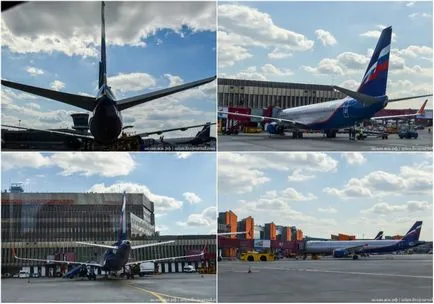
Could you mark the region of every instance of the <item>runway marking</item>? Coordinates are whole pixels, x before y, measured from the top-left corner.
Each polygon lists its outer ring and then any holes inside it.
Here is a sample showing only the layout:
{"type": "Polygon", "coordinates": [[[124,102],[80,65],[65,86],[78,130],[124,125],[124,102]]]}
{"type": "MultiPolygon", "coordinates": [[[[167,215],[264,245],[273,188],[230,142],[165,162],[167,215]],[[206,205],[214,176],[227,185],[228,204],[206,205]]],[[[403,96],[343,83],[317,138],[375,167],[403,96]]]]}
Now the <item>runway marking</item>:
{"type": "Polygon", "coordinates": [[[417,278],[426,279],[433,279],[433,277],[431,276],[421,276],[413,275],[397,274],[377,273],[358,272],[354,272],[336,271],[332,270],[312,269],[288,269],[282,268],[264,267],[260,267],[265,269],[282,270],[295,270],[307,272],[312,272],[333,273],[344,274],[365,275],[378,276],[399,277],[417,278]]]}
{"type": "Polygon", "coordinates": [[[127,283],[126,285],[131,286],[129,287],[135,288],[142,291],[146,291],[145,292],[150,294],[155,297],[163,303],[166,303],[166,300],[158,294],[152,291],[144,289],[140,287],[138,287],[132,284],[127,283]]]}
{"type": "Polygon", "coordinates": [[[131,283],[127,283],[128,286],[144,291],[151,294],[159,299],[161,302],[166,303],[166,301],[164,298],[164,297],[169,298],[179,299],[184,301],[187,302],[208,303],[205,301],[203,301],[191,298],[186,298],[177,296],[173,296],[157,292],[152,291],[139,287],[136,285],[131,283]]]}

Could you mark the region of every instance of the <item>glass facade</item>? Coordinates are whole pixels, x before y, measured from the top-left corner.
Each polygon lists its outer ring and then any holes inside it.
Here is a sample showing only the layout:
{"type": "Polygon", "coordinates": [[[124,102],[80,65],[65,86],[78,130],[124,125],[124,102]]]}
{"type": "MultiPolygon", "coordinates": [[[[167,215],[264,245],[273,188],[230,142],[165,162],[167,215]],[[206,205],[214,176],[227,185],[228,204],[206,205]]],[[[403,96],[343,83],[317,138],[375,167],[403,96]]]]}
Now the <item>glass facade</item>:
{"type": "Polygon", "coordinates": [[[331,86],[310,84],[292,83],[261,81],[232,79],[218,78],[218,105],[222,107],[236,107],[259,108],[265,108],[270,106],[284,108],[288,108],[317,103],[343,98],[346,96],[334,90],[331,86]]]}

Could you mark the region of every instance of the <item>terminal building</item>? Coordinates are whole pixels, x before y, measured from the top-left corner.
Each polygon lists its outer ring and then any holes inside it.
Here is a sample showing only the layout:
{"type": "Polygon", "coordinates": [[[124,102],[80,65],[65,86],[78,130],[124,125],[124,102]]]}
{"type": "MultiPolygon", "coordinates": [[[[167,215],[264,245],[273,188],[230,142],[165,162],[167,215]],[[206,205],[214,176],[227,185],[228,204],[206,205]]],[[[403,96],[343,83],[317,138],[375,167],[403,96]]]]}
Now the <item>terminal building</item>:
{"type": "MultiPolygon", "coordinates": [[[[32,266],[41,274],[65,272],[66,265],[55,265],[14,259],[12,249],[15,248],[18,256],[22,257],[71,261],[98,261],[104,253],[104,249],[76,244],[77,241],[93,242],[110,245],[117,241],[119,228],[120,213],[123,193],[24,193],[20,187],[11,187],[11,191],[2,193],[2,204],[1,208],[2,222],[2,272],[14,272],[22,266],[32,266]]],[[[199,253],[207,245],[207,253],[215,253],[215,236],[160,236],[155,231],[154,203],[141,193],[127,194],[126,214],[127,220],[127,237],[136,244],[153,243],[159,241],[176,240],[173,244],[143,248],[133,251],[132,260],[146,260],[199,253]]]]}

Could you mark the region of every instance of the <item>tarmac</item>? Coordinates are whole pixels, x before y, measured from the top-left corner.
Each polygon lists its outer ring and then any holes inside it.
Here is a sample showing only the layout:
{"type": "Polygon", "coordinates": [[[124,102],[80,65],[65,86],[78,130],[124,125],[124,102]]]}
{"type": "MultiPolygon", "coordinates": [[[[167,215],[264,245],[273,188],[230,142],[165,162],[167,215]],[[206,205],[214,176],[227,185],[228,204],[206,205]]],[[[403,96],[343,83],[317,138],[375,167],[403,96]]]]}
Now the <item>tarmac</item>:
{"type": "Polygon", "coordinates": [[[319,260],[296,260],[292,259],[269,262],[255,262],[227,261],[219,262],[218,271],[218,302],[322,302],[413,302],[424,303],[433,301],[433,255],[417,255],[400,256],[394,255],[371,256],[357,260],[347,259],[336,259],[329,257],[323,257],[319,260]],[[248,274],[249,264],[252,272],[248,274]]]}
{"type": "Polygon", "coordinates": [[[337,134],[337,137],[332,139],[326,138],[323,134],[315,133],[305,133],[303,139],[293,139],[290,133],[284,136],[278,135],[271,135],[267,133],[251,134],[241,133],[237,135],[218,135],[218,150],[221,151],[432,151],[433,147],[433,135],[426,130],[418,130],[418,139],[400,139],[397,134],[392,134],[385,140],[371,136],[363,140],[350,141],[348,134],[337,134]]]}
{"type": "Polygon", "coordinates": [[[203,275],[203,277],[197,273],[188,274],[184,273],[174,274],[176,273],[141,277],[137,277],[133,280],[119,279],[104,279],[100,278],[95,281],[76,279],[50,278],[10,279],[2,279],[1,284],[1,302],[35,303],[70,302],[86,302],[90,303],[97,302],[146,302],[150,303],[159,302],[187,302],[192,303],[215,302],[216,298],[216,275],[203,275]]]}

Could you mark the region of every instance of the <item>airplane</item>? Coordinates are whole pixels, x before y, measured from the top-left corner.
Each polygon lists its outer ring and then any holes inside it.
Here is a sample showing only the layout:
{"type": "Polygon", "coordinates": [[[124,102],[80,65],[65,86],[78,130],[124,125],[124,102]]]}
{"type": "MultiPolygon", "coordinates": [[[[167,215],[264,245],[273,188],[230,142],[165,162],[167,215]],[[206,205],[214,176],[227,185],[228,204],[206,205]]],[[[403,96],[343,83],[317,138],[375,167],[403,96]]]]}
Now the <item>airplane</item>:
{"type": "Polygon", "coordinates": [[[294,138],[303,138],[303,129],[326,131],[327,138],[335,138],[338,130],[343,128],[352,127],[356,124],[362,121],[373,117],[377,112],[386,107],[388,103],[393,102],[430,96],[430,94],[393,99],[389,99],[386,93],[389,58],[391,46],[392,26],[382,29],[382,32],[357,92],[337,86],[333,86],[334,89],[347,95],[345,98],[326,102],[284,109],[277,113],[277,117],[271,117],[220,111],[217,112],[224,114],[231,114],[236,116],[253,117],[274,121],[268,125],[266,131],[271,134],[275,134],[284,135],[285,128],[288,124],[296,130],[292,132],[294,138]]]}
{"type": "Polygon", "coordinates": [[[422,221],[417,221],[401,240],[362,240],[340,241],[307,241],[305,247],[305,254],[331,254],[336,258],[352,256],[353,260],[358,259],[358,254],[381,253],[393,252],[407,249],[426,243],[423,241],[419,241],[419,238],[422,225],[422,221]]]}
{"type": "MultiPolygon", "coordinates": [[[[140,95],[119,100],[116,99],[110,87],[107,83],[106,52],[104,1],[102,2],[101,11],[101,56],[99,64],[99,79],[98,92],[96,97],[85,96],[56,91],[32,86],[13,82],[6,80],[1,80],[1,84],[5,86],[32,94],[40,96],[84,109],[93,113],[89,120],[89,126],[91,134],[74,134],[67,132],[29,128],[23,129],[40,131],[58,134],[81,139],[90,139],[102,144],[110,144],[117,140],[123,129],[122,111],[147,102],[179,92],[203,85],[212,81],[217,77],[215,76],[184,84],[140,95]]],[[[192,128],[198,126],[188,126],[182,128],[172,129],[172,131],[192,128]]],[[[24,128],[8,125],[2,125],[2,126],[22,129],[24,128]]],[[[158,132],[168,132],[164,130],[158,132]]]]}
{"type": "Polygon", "coordinates": [[[424,103],[423,103],[421,107],[416,113],[412,114],[393,115],[385,116],[372,117],[371,120],[379,120],[398,119],[406,119],[415,118],[418,116],[424,115],[425,111],[425,107],[428,101],[428,99],[426,99],[424,103]]]}
{"type": "MultiPolygon", "coordinates": [[[[157,149],[157,150],[161,147],[170,149],[175,151],[177,146],[198,146],[206,144],[211,142],[215,142],[216,138],[211,136],[210,132],[211,128],[211,125],[215,125],[215,123],[209,123],[209,122],[202,126],[204,127],[193,137],[175,138],[171,138],[165,139],[161,135],[159,142],[154,140],[150,147],[145,147],[145,150],[149,149],[150,150],[157,149]]],[[[154,132],[145,135],[157,134],[161,134],[158,132],[154,132]]]]}
{"type": "Polygon", "coordinates": [[[112,273],[115,273],[123,269],[128,266],[149,262],[180,259],[194,257],[200,257],[204,255],[205,247],[200,254],[196,254],[153,259],[129,262],[130,255],[132,251],[142,248],[157,246],[174,243],[176,241],[168,241],[137,245],[132,245],[130,241],[127,238],[126,206],[126,194],[124,191],[123,198],[123,202],[120,217],[119,233],[117,242],[111,245],[98,244],[86,242],[75,242],[78,244],[89,246],[98,247],[107,249],[104,254],[100,262],[83,262],[77,261],[77,262],[48,259],[26,258],[18,257],[14,248],[12,249],[14,258],[19,260],[32,261],[51,263],[79,265],[64,275],[67,277],[71,275],[71,272],[90,266],[90,267],[99,268],[104,271],[112,273]]]}

